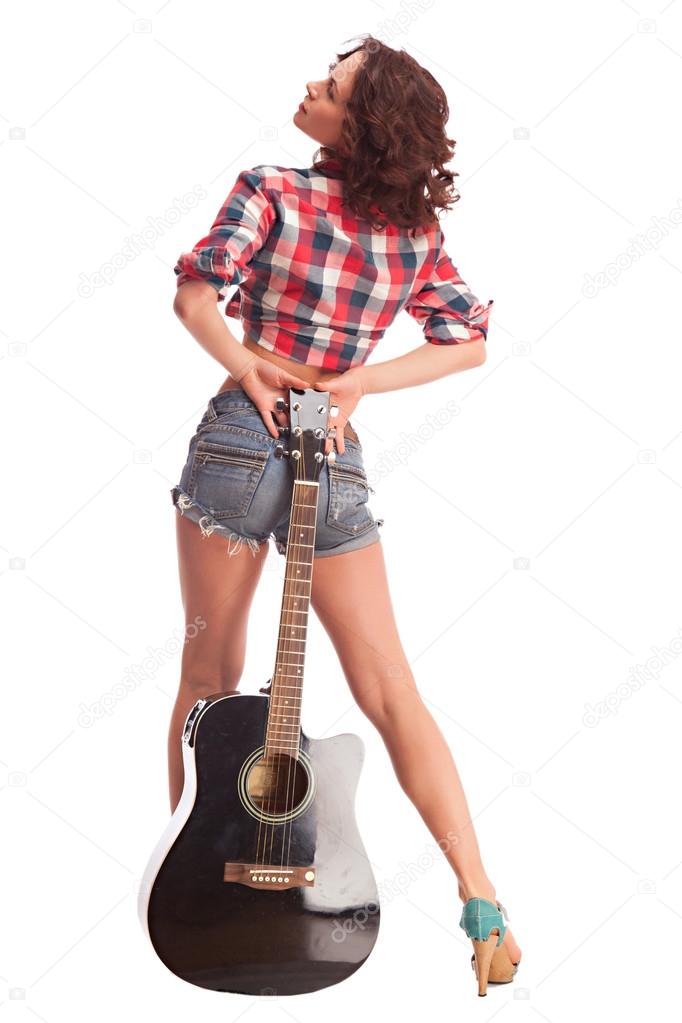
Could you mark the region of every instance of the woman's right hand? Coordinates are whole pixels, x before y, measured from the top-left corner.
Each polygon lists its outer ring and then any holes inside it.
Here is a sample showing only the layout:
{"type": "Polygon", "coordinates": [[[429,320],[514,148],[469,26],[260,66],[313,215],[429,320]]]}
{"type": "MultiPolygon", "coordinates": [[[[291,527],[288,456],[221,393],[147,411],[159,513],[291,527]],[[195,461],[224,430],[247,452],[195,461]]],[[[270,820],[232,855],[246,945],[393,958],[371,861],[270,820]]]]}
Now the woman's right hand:
{"type": "Polygon", "coordinates": [[[280,412],[276,410],[276,401],[281,398],[287,401],[289,386],[305,389],[311,385],[305,380],[267,360],[256,357],[254,363],[250,369],[238,379],[238,383],[255,404],[269,433],[278,440],[280,435],[276,423],[284,427],[289,426],[289,417],[286,410],[280,412]]]}

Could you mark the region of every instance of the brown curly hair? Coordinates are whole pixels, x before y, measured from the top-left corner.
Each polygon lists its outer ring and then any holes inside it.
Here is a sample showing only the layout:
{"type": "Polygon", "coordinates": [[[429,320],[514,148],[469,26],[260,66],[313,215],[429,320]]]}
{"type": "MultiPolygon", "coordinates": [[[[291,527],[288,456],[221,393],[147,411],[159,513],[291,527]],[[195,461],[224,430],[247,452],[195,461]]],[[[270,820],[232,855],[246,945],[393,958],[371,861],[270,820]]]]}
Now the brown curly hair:
{"type": "Polygon", "coordinates": [[[322,155],[312,165],[321,170],[325,160],[336,159],[341,165],[345,186],[345,200],[355,214],[371,222],[374,227],[383,228],[387,223],[410,228],[437,223],[437,209],[447,209],[460,198],[453,180],[459,173],[446,170],[443,164],[452,159],[456,143],[445,134],[450,110],[444,90],[432,75],[404,50],[395,50],[367,32],[361,44],[336,55],[337,60],[329,64],[330,73],[338,62],[360,50],[366,52],[356,71],[337,148],[322,146],[316,151],[322,155]]]}

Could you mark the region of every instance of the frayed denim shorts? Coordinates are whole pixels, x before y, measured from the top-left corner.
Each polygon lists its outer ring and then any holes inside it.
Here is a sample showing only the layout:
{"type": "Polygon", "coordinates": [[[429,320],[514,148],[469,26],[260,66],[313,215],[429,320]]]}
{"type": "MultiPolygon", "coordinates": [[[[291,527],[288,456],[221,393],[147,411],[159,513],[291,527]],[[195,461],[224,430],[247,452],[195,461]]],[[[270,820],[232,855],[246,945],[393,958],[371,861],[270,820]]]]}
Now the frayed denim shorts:
{"type": "MultiPolygon", "coordinates": [[[[204,536],[216,533],[225,536],[229,555],[236,554],[245,543],[254,555],[271,536],[280,555],[286,553],[295,469],[289,457],[276,457],[274,452],[279,440],[268,433],[259,411],[243,389],[235,388],[222,391],[211,398],[191,440],[179,484],[170,490],[173,503],[179,513],[198,524],[204,536]]],[[[376,520],[368,504],[369,487],[363,461],[362,447],[349,422],[344,433],[345,452],[336,454],[336,462],[331,465],[325,460],[321,462],[314,557],[334,555],[361,548],[378,541],[382,519],[376,520]]],[[[288,448],[288,437],[281,441],[288,448]]]]}

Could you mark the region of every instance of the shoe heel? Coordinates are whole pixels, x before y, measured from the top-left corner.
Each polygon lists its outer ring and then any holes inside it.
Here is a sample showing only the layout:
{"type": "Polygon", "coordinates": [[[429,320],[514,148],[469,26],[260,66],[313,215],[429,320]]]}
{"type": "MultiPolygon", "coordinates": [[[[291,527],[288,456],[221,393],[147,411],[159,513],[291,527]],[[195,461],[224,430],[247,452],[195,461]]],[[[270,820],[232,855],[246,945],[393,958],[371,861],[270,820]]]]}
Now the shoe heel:
{"type": "Polygon", "coordinates": [[[498,937],[498,933],[492,932],[487,940],[483,941],[472,939],[475,961],[475,971],[478,983],[478,995],[483,996],[487,995],[487,989],[490,967],[495,950],[498,937]]]}
{"type": "Polygon", "coordinates": [[[502,948],[506,928],[503,917],[508,916],[502,904],[477,897],[473,897],[464,904],[459,924],[472,941],[474,952],[472,962],[477,978],[479,996],[486,996],[488,982],[505,982],[512,977],[504,976],[508,972],[509,958],[507,952],[503,953],[502,948]],[[500,951],[494,956],[498,947],[500,951]]]}

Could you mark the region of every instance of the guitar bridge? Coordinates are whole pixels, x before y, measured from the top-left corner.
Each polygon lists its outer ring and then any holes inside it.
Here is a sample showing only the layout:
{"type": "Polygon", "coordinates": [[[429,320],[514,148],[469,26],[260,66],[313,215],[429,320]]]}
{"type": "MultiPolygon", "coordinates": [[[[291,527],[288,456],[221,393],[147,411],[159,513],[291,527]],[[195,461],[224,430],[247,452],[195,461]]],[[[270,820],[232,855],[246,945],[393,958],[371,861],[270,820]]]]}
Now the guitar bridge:
{"type": "Polygon", "coordinates": [[[299,866],[252,865],[244,863],[224,862],[224,881],[240,883],[250,887],[262,889],[279,890],[295,887],[314,886],[315,876],[315,871],[313,867],[299,866]]]}

